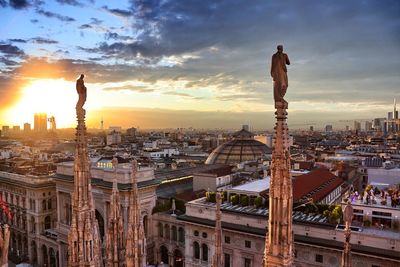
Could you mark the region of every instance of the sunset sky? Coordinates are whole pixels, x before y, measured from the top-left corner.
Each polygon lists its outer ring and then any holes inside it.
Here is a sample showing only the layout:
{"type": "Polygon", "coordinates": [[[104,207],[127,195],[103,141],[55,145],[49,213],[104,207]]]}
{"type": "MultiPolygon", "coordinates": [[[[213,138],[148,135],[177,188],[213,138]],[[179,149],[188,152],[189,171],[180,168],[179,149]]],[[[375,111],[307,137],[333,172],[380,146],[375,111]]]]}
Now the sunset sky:
{"type": "Polygon", "coordinates": [[[58,127],[74,127],[76,97],[75,82],[80,73],[85,73],[89,99],[86,104],[89,127],[99,127],[102,117],[106,126],[119,125],[125,127],[138,126],[142,128],[188,127],[207,128],[239,128],[241,124],[249,124],[258,129],[271,128],[273,123],[272,81],[269,75],[270,59],[278,44],[282,44],[291,61],[288,68],[289,84],[287,99],[289,103],[289,123],[295,128],[308,128],[307,124],[313,123],[321,127],[327,123],[353,125],[351,120],[385,117],[392,108],[393,98],[400,99],[400,1],[330,1],[204,0],[200,1],[182,0],[139,1],[60,0],[50,1],[30,0],[0,0],[0,125],[21,125],[25,122],[33,123],[33,113],[43,111],[56,117],[58,127]]]}

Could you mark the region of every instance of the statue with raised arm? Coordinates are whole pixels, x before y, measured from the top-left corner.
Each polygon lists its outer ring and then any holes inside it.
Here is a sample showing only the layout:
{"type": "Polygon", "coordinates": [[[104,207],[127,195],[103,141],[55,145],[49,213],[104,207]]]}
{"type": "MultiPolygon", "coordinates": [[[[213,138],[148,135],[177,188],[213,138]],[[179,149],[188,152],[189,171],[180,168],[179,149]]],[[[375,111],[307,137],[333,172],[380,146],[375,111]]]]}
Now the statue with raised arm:
{"type": "Polygon", "coordinates": [[[278,51],[272,56],[271,65],[271,75],[273,79],[274,96],[275,106],[279,102],[283,104],[283,106],[287,108],[287,103],[284,99],[288,86],[288,81],[287,70],[286,65],[291,65],[287,54],[283,53],[283,46],[278,44],[277,49],[278,51]]]}
{"type": "Polygon", "coordinates": [[[78,101],[76,105],[76,109],[83,109],[83,105],[85,104],[87,96],[87,89],[84,84],[84,74],[81,74],[79,79],[77,79],[76,84],[76,89],[79,96],[79,97],[78,101]]]}
{"type": "Polygon", "coordinates": [[[351,205],[351,204],[350,200],[346,205],[343,210],[343,218],[345,223],[344,236],[345,237],[344,244],[344,248],[342,256],[342,260],[341,267],[350,267],[352,266],[351,261],[351,246],[350,242],[351,234],[351,225],[353,217],[353,209],[351,205]]]}
{"type": "Polygon", "coordinates": [[[346,226],[350,227],[352,222],[353,214],[353,209],[350,202],[348,202],[344,208],[343,213],[344,223],[345,221],[346,226]]]}

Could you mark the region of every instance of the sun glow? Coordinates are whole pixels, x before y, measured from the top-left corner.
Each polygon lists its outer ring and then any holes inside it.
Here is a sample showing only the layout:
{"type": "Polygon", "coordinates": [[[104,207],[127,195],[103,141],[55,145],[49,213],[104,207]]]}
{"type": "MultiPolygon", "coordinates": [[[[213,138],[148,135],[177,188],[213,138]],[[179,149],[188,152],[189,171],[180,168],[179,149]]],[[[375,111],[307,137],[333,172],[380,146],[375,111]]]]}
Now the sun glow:
{"type": "Polygon", "coordinates": [[[75,123],[75,106],[78,96],[75,90],[75,83],[63,80],[64,79],[42,79],[40,80],[35,80],[23,88],[22,94],[20,100],[12,107],[7,111],[7,118],[15,124],[17,123],[21,125],[26,122],[33,123],[34,113],[41,112],[47,113],[48,117],[53,116],[55,117],[58,128],[70,127],[74,127],[75,123]]]}

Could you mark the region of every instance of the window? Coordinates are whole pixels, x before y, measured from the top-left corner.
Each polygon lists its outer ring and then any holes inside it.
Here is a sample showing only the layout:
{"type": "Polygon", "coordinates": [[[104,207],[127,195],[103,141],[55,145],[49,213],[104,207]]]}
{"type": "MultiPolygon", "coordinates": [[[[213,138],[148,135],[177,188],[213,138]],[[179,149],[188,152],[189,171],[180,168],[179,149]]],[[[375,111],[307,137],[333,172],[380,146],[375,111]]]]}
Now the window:
{"type": "Polygon", "coordinates": [[[176,226],[172,226],[171,228],[172,232],[172,239],[173,241],[177,241],[177,230],[176,226]]]}
{"type": "Polygon", "coordinates": [[[206,244],[202,244],[202,260],[204,261],[208,261],[208,246],[206,244]]]}
{"type": "Polygon", "coordinates": [[[183,228],[181,227],[179,227],[178,234],[179,238],[179,242],[184,243],[185,241],[185,232],[183,228]]]}
{"type": "Polygon", "coordinates": [[[42,200],[42,208],[45,212],[46,209],[46,205],[47,206],[46,200],[42,200]]]}
{"type": "Polygon", "coordinates": [[[244,258],[244,267],[251,267],[251,259],[247,258],[244,258]]]}
{"type": "Polygon", "coordinates": [[[224,237],[225,243],[230,244],[230,237],[228,236],[226,236],[224,237]]]}
{"type": "Polygon", "coordinates": [[[170,228],[168,224],[166,224],[165,227],[165,238],[170,239],[170,228]]]}
{"type": "Polygon", "coordinates": [[[247,248],[251,248],[251,241],[245,240],[245,247],[247,248]]]}
{"type": "Polygon", "coordinates": [[[51,227],[51,220],[50,216],[46,216],[45,218],[44,227],[45,230],[48,229],[52,228],[51,227]]]}
{"type": "Polygon", "coordinates": [[[224,253],[224,267],[231,267],[230,260],[231,262],[230,258],[231,260],[230,254],[224,253]]]}
{"type": "Polygon", "coordinates": [[[203,238],[207,238],[207,233],[203,232],[202,235],[203,238]]]}
{"type": "Polygon", "coordinates": [[[323,263],[323,255],[317,254],[315,256],[315,261],[321,263],[323,263]]]}
{"type": "Polygon", "coordinates": [[[163,225],[161,222],[159,223],[158,224],[159,237],[163,237],[163,225]]]}
{"type": "Polygon", "coordinates": [[[198,237],[199,235],[199,233],[196,229],[194,232],[194,236],[198,237]]]}
{"type": "Polygon", "coordinates": [[[194,242],[193,245],[193,255],[195,259],[200,259],[200,247],[198,242],[194,242]]]}
{"type": "Polygon", "coordinates": [[[48,201],[48,210],[51,210],[52,208],[52,201],[50,198],[48,201]]]}

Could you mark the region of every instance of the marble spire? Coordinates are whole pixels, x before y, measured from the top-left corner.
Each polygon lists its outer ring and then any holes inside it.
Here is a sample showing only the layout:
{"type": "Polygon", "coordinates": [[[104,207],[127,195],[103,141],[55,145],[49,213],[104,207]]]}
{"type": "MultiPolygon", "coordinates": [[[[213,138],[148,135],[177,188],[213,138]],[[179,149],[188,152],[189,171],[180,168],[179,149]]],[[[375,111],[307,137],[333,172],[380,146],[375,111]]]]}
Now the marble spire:
{"type": "Polygon", "coordinates": [[[141,218],[140,204],[137,183],[137,177],[138,165],[135,159],[132,163],[132,189],[130,194],[129,203],[128,224],[128,228],[126,242],[126,267],[141,267],[146,266],[146,240],[144,232],[143,225],[141,218]]]}
{"type": "Polygon", "coordinates": [[[350,201],[345,207],[343,211],[344,218],[345,222],[344,236],[345,236],[344,248],[342,256],[342,260],[341,267],[351,267],[351,247],[350,243],[351,231],[351,224],[353,216],[353,209],[350,203],[350,201]]]}
{"type": "Polygon", "coordinates": [[[8,224],[5,224],[1,225],[0,223],[0,266],[4,267],[7,266],[8,266],[8,256],[10,240],[10,228],[8,224]]]}
{"type": "Polygon", "coordinates": [[[123,223],[122,219],[121,206],[118,188],[117,177],[117,171],[118,161],[115,157],[112,161],[113,169],[113,185],[110,203],[110,212],[108,220],[108,227],[106,237],[106,267],[117,267],[122,266],[125,259],[125,244],[123,223]]]}
{"type": "Polygon", "coordinates": [[[212,267],[222,267],[223,265],[222,250],[222,236],[221,215],[221,207],[222,197],[220,192],[216,192],[216,217],[215,222],[216,220],[215,233],[215,241],[214,239],[215,247],[215,251],[213,257],[212,263],[212,267]]]}
{"type": "Polygon", "coordinates": [[[277,109],[276,114],[277,121],[275,127],[274,145],[272,155],[271,175],[269,193],[269,211],[268,230],[266,238],[266,243],[264,259],[264,267],[273,267],[292,266],[294,261],[293,256],[294,242],[292,228],[292,210],[293,206],[292,183],[290,176],[290,157],[289,150],[288,129],[286,121],[287,115],[287,103],[281,102],[276,102],[275,105],[277,109]]]}
{"type": "Polygon", "coordinates": [[[74,191],[72,194],[72,220],[70,230],[68,236],[68,266],[83,266],[87,267],[101,266],[101,254],[100,237],[98,223],[95,214],[95,208],[91,188],[90,164],[87,147],[85,119],[85,111],[82,106],[76,107],[78,126],[77,124],[74,169],[74,191]]]}

